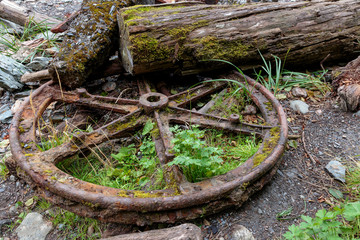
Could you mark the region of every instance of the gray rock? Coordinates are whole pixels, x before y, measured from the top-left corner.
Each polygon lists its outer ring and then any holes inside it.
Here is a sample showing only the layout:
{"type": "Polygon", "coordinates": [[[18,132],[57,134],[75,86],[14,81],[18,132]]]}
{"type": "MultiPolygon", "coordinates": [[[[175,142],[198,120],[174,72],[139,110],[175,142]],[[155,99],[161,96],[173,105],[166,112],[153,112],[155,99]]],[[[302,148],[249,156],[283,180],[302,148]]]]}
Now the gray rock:
{"type": "Polygon", "coordinates": [[[3,123],[10,123],[12,118],[12,113],[10,107],[8,105],[4,105],[0,107],[0,122],[3,123]]]}
{"type": "Polygon", "coordinates": [[[21,35],[23,34],[24,28],[21,26],[11,21],[1,18],[0,19],[0,29],[3,29],[7,31],[7,33],[21,35]]]}
{"type": "Polygon", "coordinates": [[[114,90],[115,90],[116,86],[116,83],[114,82],[107,82],[102,86],[102,90],[104,90],[106,92],[110,92],[114,90]]]}
{"type": "Polygon", "coordinates": [[[292,95],[295,97],[305,97],[303,98],[307,97],[307,93],[306,89],[305,89],[298,87],[294,87],[292,90],[292,95]]]}
{"type": "Polygon", "coordinates": [[[26,66],[34,71],[38,71],[43,70],[48,68],[49,63],[52,59],[53,58],[43,57],[35,57],[31,62],[26,65],[26,66]]]}
{"type": "Polygon", "coordinates": [[[326,165],[325,169],[329,172],[331,176],[337,180],[341,181],[341,182],[345,183],[345,173],[346,169],[345,168],[340,162],[336,160],[332,160],[326,165]]]}
{"type": "Polygon", "coordinates": [[[292,110],[299,112],[303,114],[305,114],[309,112],[309,105],[304,102],[300,100],[292,100],[294,101],[290,101],[290,106],[292,110]]]}
{"type": "Polygon", "coordinates": [[[44,221],[42,215],[38,213],[34,212],[32,212],[27,215],[24,219],[20,225],[16,230],[17,235],[19,239],[20,240],[40,240],[45,239],[47,235],[52,229],[52,223],[44,221]]]}
{"type": "Polygon", "coordinates": [[[232,226],[231,231],[231,240],[255,240],[254,236],[253,236],[252,232],[242,225],[236,224],[232,226]]]}
{"type": "Polygon", "coordinates": [[[2,43],[0,43],[0,49],[1,51],[5,51],[5,50],[9,49],[8,43],[10,45],[12,45],[17,44],[17,40],[15,36],[8,33],[6,33],[2,35],[1,34],[0,39],[2,43]]]}
{"type": "Polygon", "coordinates": [[[20,83],[21,76],[25,73],[30,71],[28,69],[23,65],[8,57],[1,54],[0,55],[0,86],[9,91],[13,91],[21,89],[24,85],[20,83]]]}
{"type": "Polygon", "coordinates": [[[56,38],[56,33],[54,33],[49,30],[49,31],[37,34],[34,39],[38,39],[42,38],[48,40],[55,40],[56,38]]]}
{"type": "Polygon", "coordinates": [[[360,110],[358,111],[352,115],[355,117],[359,117],[360,119],[360,110]]]}

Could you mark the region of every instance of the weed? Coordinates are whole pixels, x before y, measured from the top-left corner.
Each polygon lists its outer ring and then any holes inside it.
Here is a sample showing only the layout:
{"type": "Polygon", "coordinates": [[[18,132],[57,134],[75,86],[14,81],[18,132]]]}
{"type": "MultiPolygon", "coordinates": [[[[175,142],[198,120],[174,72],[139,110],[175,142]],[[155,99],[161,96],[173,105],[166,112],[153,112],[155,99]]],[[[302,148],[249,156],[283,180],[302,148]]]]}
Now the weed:
{"type": "Polygon", "coordinates": [[[7,175],[8,175],[9,171],[5,164],[6,163],[0,162],[0,178],[2,179],[6,179],[7,175]]]}
{"type": "Polygon", "coordinates": [[[34,40],[38,34],[42,34],[44,41],[35,48],[23,61],[32,60],[36,56],[46,56],[45,48],[57,47],[57,38],[53,35],[49,33],[51,27],[47,25],[45,21],[37,23],[31,18],[28,23],[24,27],[24,31],[20,35],[15,33],[14,38],[9,38],[5,36],[12,34],[5,25],[1,31],[0,29],[0,44],[4,45],[8,48],[3,54],[10,56],[18,52],[20,48],[19,43],[30,40],[34,40]]]}
{"type": "Polygon", "coordinates": [[[59,168],[75,177],[85,181],[100,185],[129,190],[153,190],[163,188],[164,180],[163,182],[162,171],[159,165],[159,161],[156,155],[155,148],[155,144],[149,134],[152,131],[155,124],[150,121],[148,121],[142,131],[143,135],[139,132],[135,134],[136,138],[142,141],[138,144],[132,143],[126,146],[122,146],[116,153],[111,153],[112,161],[108,164],[104,164],[104,161],[99,159],[101,155],[105,156],[104,149],[99,148],[86,157],[81,157],[77,156],[63,161],[58,164],[59,168]]]}
{"type": "Polygon", "coordinates": [[[255,73],[257,77],[257,81],[260,81],[261,84],[269,90],[273,90],[275,97],[276,95],[280,89],[281,85],[281,84],[282,62],[280,58],[276,56],[273,55],[273,56],[275,63],[275,75],[273,75],[272,69],[272,65],[270,61],[268,62],[266,61],[260,51],[259,52],[259,53],[263,61],[264,65],[262,68],[265,72],[267,77],[263,77],[260,70],[257,74],[255,71],[255,73]]]}
{"type": "Polygon", "coordinates": [[[289,227],[289,231],[284,234],[285,239],[296,239],[294,240],[313,239],[323,240],[332,239],[354,239],[359,237],[360,229],[360,202],[356,202],[352,203],[347,203],[340,207],[334,207],[334,210],[327,211],[324,209],[317,211],[317,212],[314,218],[307,216],[302,215],[301,217],[303,221],[298,225],[294,225],[294,224],[289,227]]]}
{"type": "Polygon", "coordinates": [[[359,162],[355,162],[354,165],[348,167],[348,170],[346,176],[346,185],[348,189],[348,193],[349,193],[351,199],[356,201],[360,201],[360,164],[359,162]]]}
{"type": "Polygon", "coordinates": [[[259,81],[264,87],[273,92],[275,96],[282,90],[291,90],[292,87],[300,87],[305,88],[309,90],[319,90],[323,94],[330,90],[329,85],[322,81],[327,71],[315,72],[311,74],[298,72],[288,71],[284,71],[285,60],[283,63],[279,57],[273,55],[275,66],[275,71],[273,71],[271,61],[267,62],[259,50],[259,53],[262,59],[264,64],[261,68],[267,74],[264,76],[262,75],[262,71],[256,72],[255,70],[256,81],[259,81]]]}
{"type": "Polygon", "coordinates": [[[167,164],[170,165],[179,165],[188,181],[192,182],[196,182],[218,175],[223,174],[237,167],[249,157],[255,153],[258,147],[255,142],[247,138],[236,137],[228,138],[221,132],[216,130],[201,130],[196,126],[192,126],[191,129],[181,130],[178,125],[170,129],[175,135],[172,141],[173,146],[174,146],[172,150],[175,155],[175,159],[167,164]]]}
{"type": "Polygon", "coordinates": [[[106,224],[102,224],[98,221],[94,219],[89,218],[81,217],[71,212],[61,209],[57,208],[50,211],[50,219],[58,231],[59,236],[60,238],[65,237],[70,240],[82,240],[99,239],[104,228],[106,224]]]}

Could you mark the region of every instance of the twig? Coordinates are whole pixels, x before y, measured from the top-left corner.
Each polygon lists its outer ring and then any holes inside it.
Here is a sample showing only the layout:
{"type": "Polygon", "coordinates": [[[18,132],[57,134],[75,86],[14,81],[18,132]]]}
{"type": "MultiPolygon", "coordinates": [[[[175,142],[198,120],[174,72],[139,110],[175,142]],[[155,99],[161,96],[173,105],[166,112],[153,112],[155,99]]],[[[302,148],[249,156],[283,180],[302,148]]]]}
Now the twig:
{"type": "Polygon", "coordinates": [[[305,131],[303,127],[302,136],[302,140],[304,148],[305,153],[307,154],[314,164],[316,164],[314,163],[320,164],[319,160],[315,159],[309,152],[306,147],[305,139],[304,135],[305,131]]]}
{"type": "Polygon", "coordinates": [[[325,71],[324,66],[323,68],[323,64],[327,59],[329,56],[330,58],[330,52],[320,63],[320,65],[323,71],[325,71]]]}

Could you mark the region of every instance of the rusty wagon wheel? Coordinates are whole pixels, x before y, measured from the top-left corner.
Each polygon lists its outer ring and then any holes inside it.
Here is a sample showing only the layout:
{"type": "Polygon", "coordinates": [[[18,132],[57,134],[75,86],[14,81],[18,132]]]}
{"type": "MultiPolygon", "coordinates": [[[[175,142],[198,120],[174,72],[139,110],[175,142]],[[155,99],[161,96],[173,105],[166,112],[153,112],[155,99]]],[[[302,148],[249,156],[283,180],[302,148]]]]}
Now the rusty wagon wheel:
{"type": "Polygon", "coordinates": [[[40,189],[43,196],[54,203],[77,214],[110,222],[141,225],[164,222],[171,223],[182,220],[187,220],[214,213],[233,206],[240,206],[250,195],[264,186],[276,172],[281,161],[280,157],[284,151],[288,132],[285,114],[280,104],[268,90],[247,76],[237,74],[239,79],[246,80],[252,100],[259,109],[265,121],[263,125],[249,124],[239,121],[236,115],[228,119],[186,108],[189,103],[209,95],[226,87],[225,83],[215,82],[200,85],[183,92],[168,96],[162,93],[152,92],[146,83],[139,84],[140,97],[138,100],[107,97],[92,95],[82,88],[72,92],[64,92],[50,82],[37,89],[24,103],[14,117],[10,132],[11,149],[18,165],[40,189]],[[68,157],[88,148],[119,137],[144,125],[149,118],[156,122],[157,133],[152,136],[161,165],[166,169],[164,176],[168,186],[165,190],[143,191],[126,190],[97,185],[77,179],[57,168],[56,164],[68,157]],[[215,128],[238,134],[254,134],[263,139],[258,151],[244,163],[235,169],[221,175],[195,183],[188,182],[177,166],[168,167],[167,163],[174,157],[171,151],[171,140],[172,136],[168,125],[175,123],[179,124],[188,123],[192,123],[204,128],[215,128]],[[26,148],[28,139],[36,140],[36,125],[47,107],[54,101],[62,102],[121,113],[122,116],[89,133],[81,132],[75,133],[72,140],[43,152],[26,148]],[[22,126],[22,120],[31,116],[31,122],[25,130],[22,126]]]}

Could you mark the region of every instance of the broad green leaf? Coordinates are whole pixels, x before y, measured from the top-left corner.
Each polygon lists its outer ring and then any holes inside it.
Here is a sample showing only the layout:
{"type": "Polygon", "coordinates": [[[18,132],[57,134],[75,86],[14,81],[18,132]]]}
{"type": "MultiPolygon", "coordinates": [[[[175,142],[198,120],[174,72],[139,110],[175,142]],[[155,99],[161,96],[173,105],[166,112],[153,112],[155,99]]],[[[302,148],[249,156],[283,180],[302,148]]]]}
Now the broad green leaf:
{"type": "Polygon", "coordinates": [[[155,123],[154,124],[150,118],[149,121],[148,119],[143,129],[142,134],[143,135],[145,135],[149,133],[154,127],[155,123]]]}
{"type": "Polygon", "coordinates": [[[350,203],[346,204],[344,207],[344,214],[343,212],[344,217],[347,221],[351,221],[358,217],[360,217],[360,201],[352,203],[350,203]]]}
{"type": "Polygon", "coordinates": [[[343,193],[340,191],[339,190],[330,188],[328,191],[329,191],[329,193],[337,199],[343,199],[343,193]]]}

